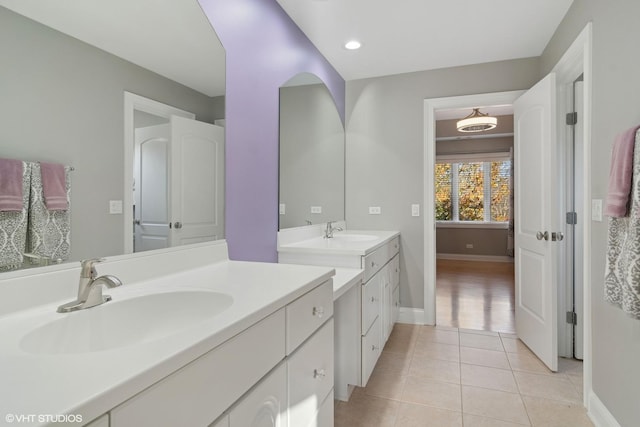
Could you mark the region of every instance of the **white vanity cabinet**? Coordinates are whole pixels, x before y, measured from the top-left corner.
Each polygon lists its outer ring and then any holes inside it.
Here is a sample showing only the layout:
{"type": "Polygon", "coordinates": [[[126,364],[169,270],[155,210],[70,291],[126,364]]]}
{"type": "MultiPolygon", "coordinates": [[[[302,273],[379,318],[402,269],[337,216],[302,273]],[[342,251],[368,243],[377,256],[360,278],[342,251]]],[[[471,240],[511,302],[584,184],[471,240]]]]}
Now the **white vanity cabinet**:
{"type": "Polygon", "coordinates": [[[332,281],[328,280],[290,303],[112,410],[110,427],[119,427],[196,425],[221,427],[312,426],[331,426],[333,422],[321,424],[316,420],[326,418],[326,410],[322,404],[333,391],[333,316],[332,281]]]}

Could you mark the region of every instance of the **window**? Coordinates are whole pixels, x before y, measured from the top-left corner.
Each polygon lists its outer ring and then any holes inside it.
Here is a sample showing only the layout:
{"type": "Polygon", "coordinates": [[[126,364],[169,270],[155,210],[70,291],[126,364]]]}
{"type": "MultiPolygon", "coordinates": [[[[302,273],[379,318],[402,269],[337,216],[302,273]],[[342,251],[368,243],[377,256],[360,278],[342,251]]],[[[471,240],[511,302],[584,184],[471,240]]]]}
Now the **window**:
{"type": "Polygon", "coordinates": [[[460,225],[481,224],[506,225],[509,220],[510,212],[510,174],[511,162],[508,153],[493,153],[491,154],[444,156],[438,156],[435,167],[435,215],[439,225],[454,224],[460,225]]]}

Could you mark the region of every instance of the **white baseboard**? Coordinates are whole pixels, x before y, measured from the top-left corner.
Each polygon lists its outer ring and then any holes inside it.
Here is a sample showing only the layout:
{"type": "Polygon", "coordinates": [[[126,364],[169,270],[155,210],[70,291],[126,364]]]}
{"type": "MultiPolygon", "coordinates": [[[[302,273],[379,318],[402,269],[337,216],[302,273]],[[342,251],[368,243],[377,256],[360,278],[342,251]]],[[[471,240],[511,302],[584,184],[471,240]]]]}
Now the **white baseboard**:
{"type": "Polygon", "coordinates": [[[589,395],[588,404],[588,415],[592,422],[594,423],[595,427],[621,427],[620,425],[604,404],[592,390],[589,395]]]}
{"type": "Polygon", "coordinates": [[[497,262],[505,262],[514,263],[514,257],[504,256],[482,255],[460,254],[455,254],[439,253],[435,255],[437,259],[457,260],[468,261],[474,261],[497,262]]]}
{"type": "Polygon", "coordinates": [[[400,307],[398,319],[398,323],[404,323],[422,325],[424,324],[424,310],[415,308],[404,307],[400,307]]]}

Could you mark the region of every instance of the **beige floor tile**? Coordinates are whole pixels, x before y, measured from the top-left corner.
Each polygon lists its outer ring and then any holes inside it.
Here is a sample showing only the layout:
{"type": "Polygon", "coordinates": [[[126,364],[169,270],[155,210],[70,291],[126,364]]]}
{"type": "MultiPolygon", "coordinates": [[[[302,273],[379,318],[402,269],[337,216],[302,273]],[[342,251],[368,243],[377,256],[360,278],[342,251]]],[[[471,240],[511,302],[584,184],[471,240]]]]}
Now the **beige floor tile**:
{"type": "Polygon", "coordinates": [[[458,345],[443,344],[435,342],[417,341],[413,354],[413,358],[420,358],[444,360],[459,362],[460,358],[460,351],[458,345]]]}
{"type": "Polygon", "coordinates": [[[528,425],[529,421],[523,402],[519,394],[468,386],[462,386],[463,413],[467,413],[505,421],[528,425]]]}
{"type": "Polygon", "coordinates": [[[502,337],[507,338],[511,338],[515,339],[518,338],[516,334],[503,332],[499,332],[499,335],[502,337]]]}
{"type": "Polygon", "coordinates": [[[460,328],[459,331],[461,333],[466,333],[483,335],[494,336],[498,337],[500,333],[491,331],[484,330],[470,329],[460,328]]]}
{"type": "Polygon", "coordinates": [[[394,427],[399,407],[399,402],[367,395],[366,394],[354,392],[348,402],[342,402],[336,401],[334,408],[334,427],[394,427]]]}
{"type": "Polygon", "coordinates": [[[407,355],[412,355],[416,342],[415,338],[411,336],[407,336],[403,334],[398,334],[396,335],[391,335],[384,346],[382,351],[397,353],[407,355]]]}
{"type": "Polygon", "coordinates": [[[527,396],[522,397],[533,426],[538,427],[589,427],[593,425],[586,414],[586,410],[580,403],[560,402],[537,397],[527,396]]]}
{"type": "Polygon", "coordinates": [[[434,342],[452,345],[459,345],[459,339],[457,330],[452,330],[440,327],[436,328],[424,328],[420,330],[420,334],[418,336],[417,342],[434,342]]]}
{"type": "Polygon", "coordinates": [[[528,424],[521,424],[489,418],[470,414],[463,414],[463,419],[464,427],[520,427],[524,425],[530,425],[528,424]]]}
{"type": "Polygon", "coordinates": [[[517,386],[511,370],[507,370],[475,365],[461,364],[461,383],[464,385],[468,385],[504,391],[509,392],[518,393],[518,388],[517,386]]]}
{"type": "Polygon", "coordinates": [[[412,377],[407,377],[407,379],[402,397],[402,400],[406,402],[422,404],[455,411],[461,411],[461,402],[460,385],[412,377]]]}
{"type": "Polygon", "coordinates": [[[428,379],[459,384],[460,382],[460,366],[459,362],[415,357],[412,360],[408,375],[414,377],[428,379]]]}
{"type": "Polygon", "coordinates": [[[462,333],[462,331],[459,335],[461,347],[468,347],[485,349],[497,351],[504,351],[501,339],[497,336],[493,336],[477,334],[462,333]]]}
{"type": "Polygon", "coordinates": [[[578,360],[569,358],[559,357],[558,360],[558,372],[571,375],[578,375],[583,376],[583,362],[578,360]]]}
{"type": "Polygon", "coordinates": [[[446,410],[427,406],[408,403],[401,403],[397,417],[396,424],[397,427],[422,427],[426,426],[441,427],[462,427],[462,413],[460,412],[446,410]]]}
{"type": "Polygon", "coordinates": [[[406,375],[409,369],[412,358],[411,354],[406,354],[393,352],[383,351],[380,356],[376,365],[375,372],[402,375],[406,375]]]}
{"type": "Polygon", "coordinates": [[[579,403],[583,400],[576,391],[574,386],[566,376],[561,374],[551,375],[538,374],[525,372],[513,372],[520,391],[522,395],[534,396],[557,400],[569,401],[579,403]]]}
{"type": "Polygon", "coordinates": [[[501,337],[502,343],[504,348],[506,352],[511,353],[521,353],[532,354],[531,350],[520,340],[516,338],[501,337]]]}
{"type": "Polygon", "coordinates": [[[536,356],[531,353],[530,354],[524,353],[506,353],[512,370],[517,371],[522,371],[539,373],[552,375],[554,373],[548,369],[536,356]]]}
{"type": "Polygon", "coordinates": [[[574,388],[582,400],[582,399],[584,395],[584,385],[583,376],[581,375],[574,375],[568,374],[567,377],[571,382],[573,384],[574,388]]]}
{"type": "Polygon", "coordinates": [[[368,381],[366,386],[363,390],[365,394],[378,397],[396,400],[401,400],[402,394],[407,377],[402,375],[380,372],[375,369],[368,381]]]}
{"type": "Polygon", "coordinates": [[[504,369],[509,369],[509,363],[505,352],[465,347],[461,347],[460,352],[461,362],[463,363],[486,366],[504,369]]]}

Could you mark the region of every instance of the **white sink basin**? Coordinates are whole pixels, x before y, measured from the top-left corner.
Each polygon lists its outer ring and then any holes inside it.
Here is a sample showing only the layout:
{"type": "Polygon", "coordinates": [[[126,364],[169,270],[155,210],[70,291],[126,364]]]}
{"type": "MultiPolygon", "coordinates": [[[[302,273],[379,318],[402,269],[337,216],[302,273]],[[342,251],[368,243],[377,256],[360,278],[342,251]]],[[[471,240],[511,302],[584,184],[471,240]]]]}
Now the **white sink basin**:
{"type": "Polygon", "coordinates": [[[350,234],[346,233],[342,234],[336,232],[333,237],[334,241],[355,242],[361,242],[372,241],[378,239],[379,237],[374,235],[362,234],[350,234]]]}
{"type": "Polygon", "coordinates": [[[60,318],[36,328],[24,336],[20,342],[21,349],[29,353],[38,354],[70,354],[103,351],[151,341],[171,335],[218,315],[232,305],[234,299],[227,294],[205,291],[176,291],[140,296],[128,299],[116,300],[92,308],[65,314],[60,314],[60,318]]]}

